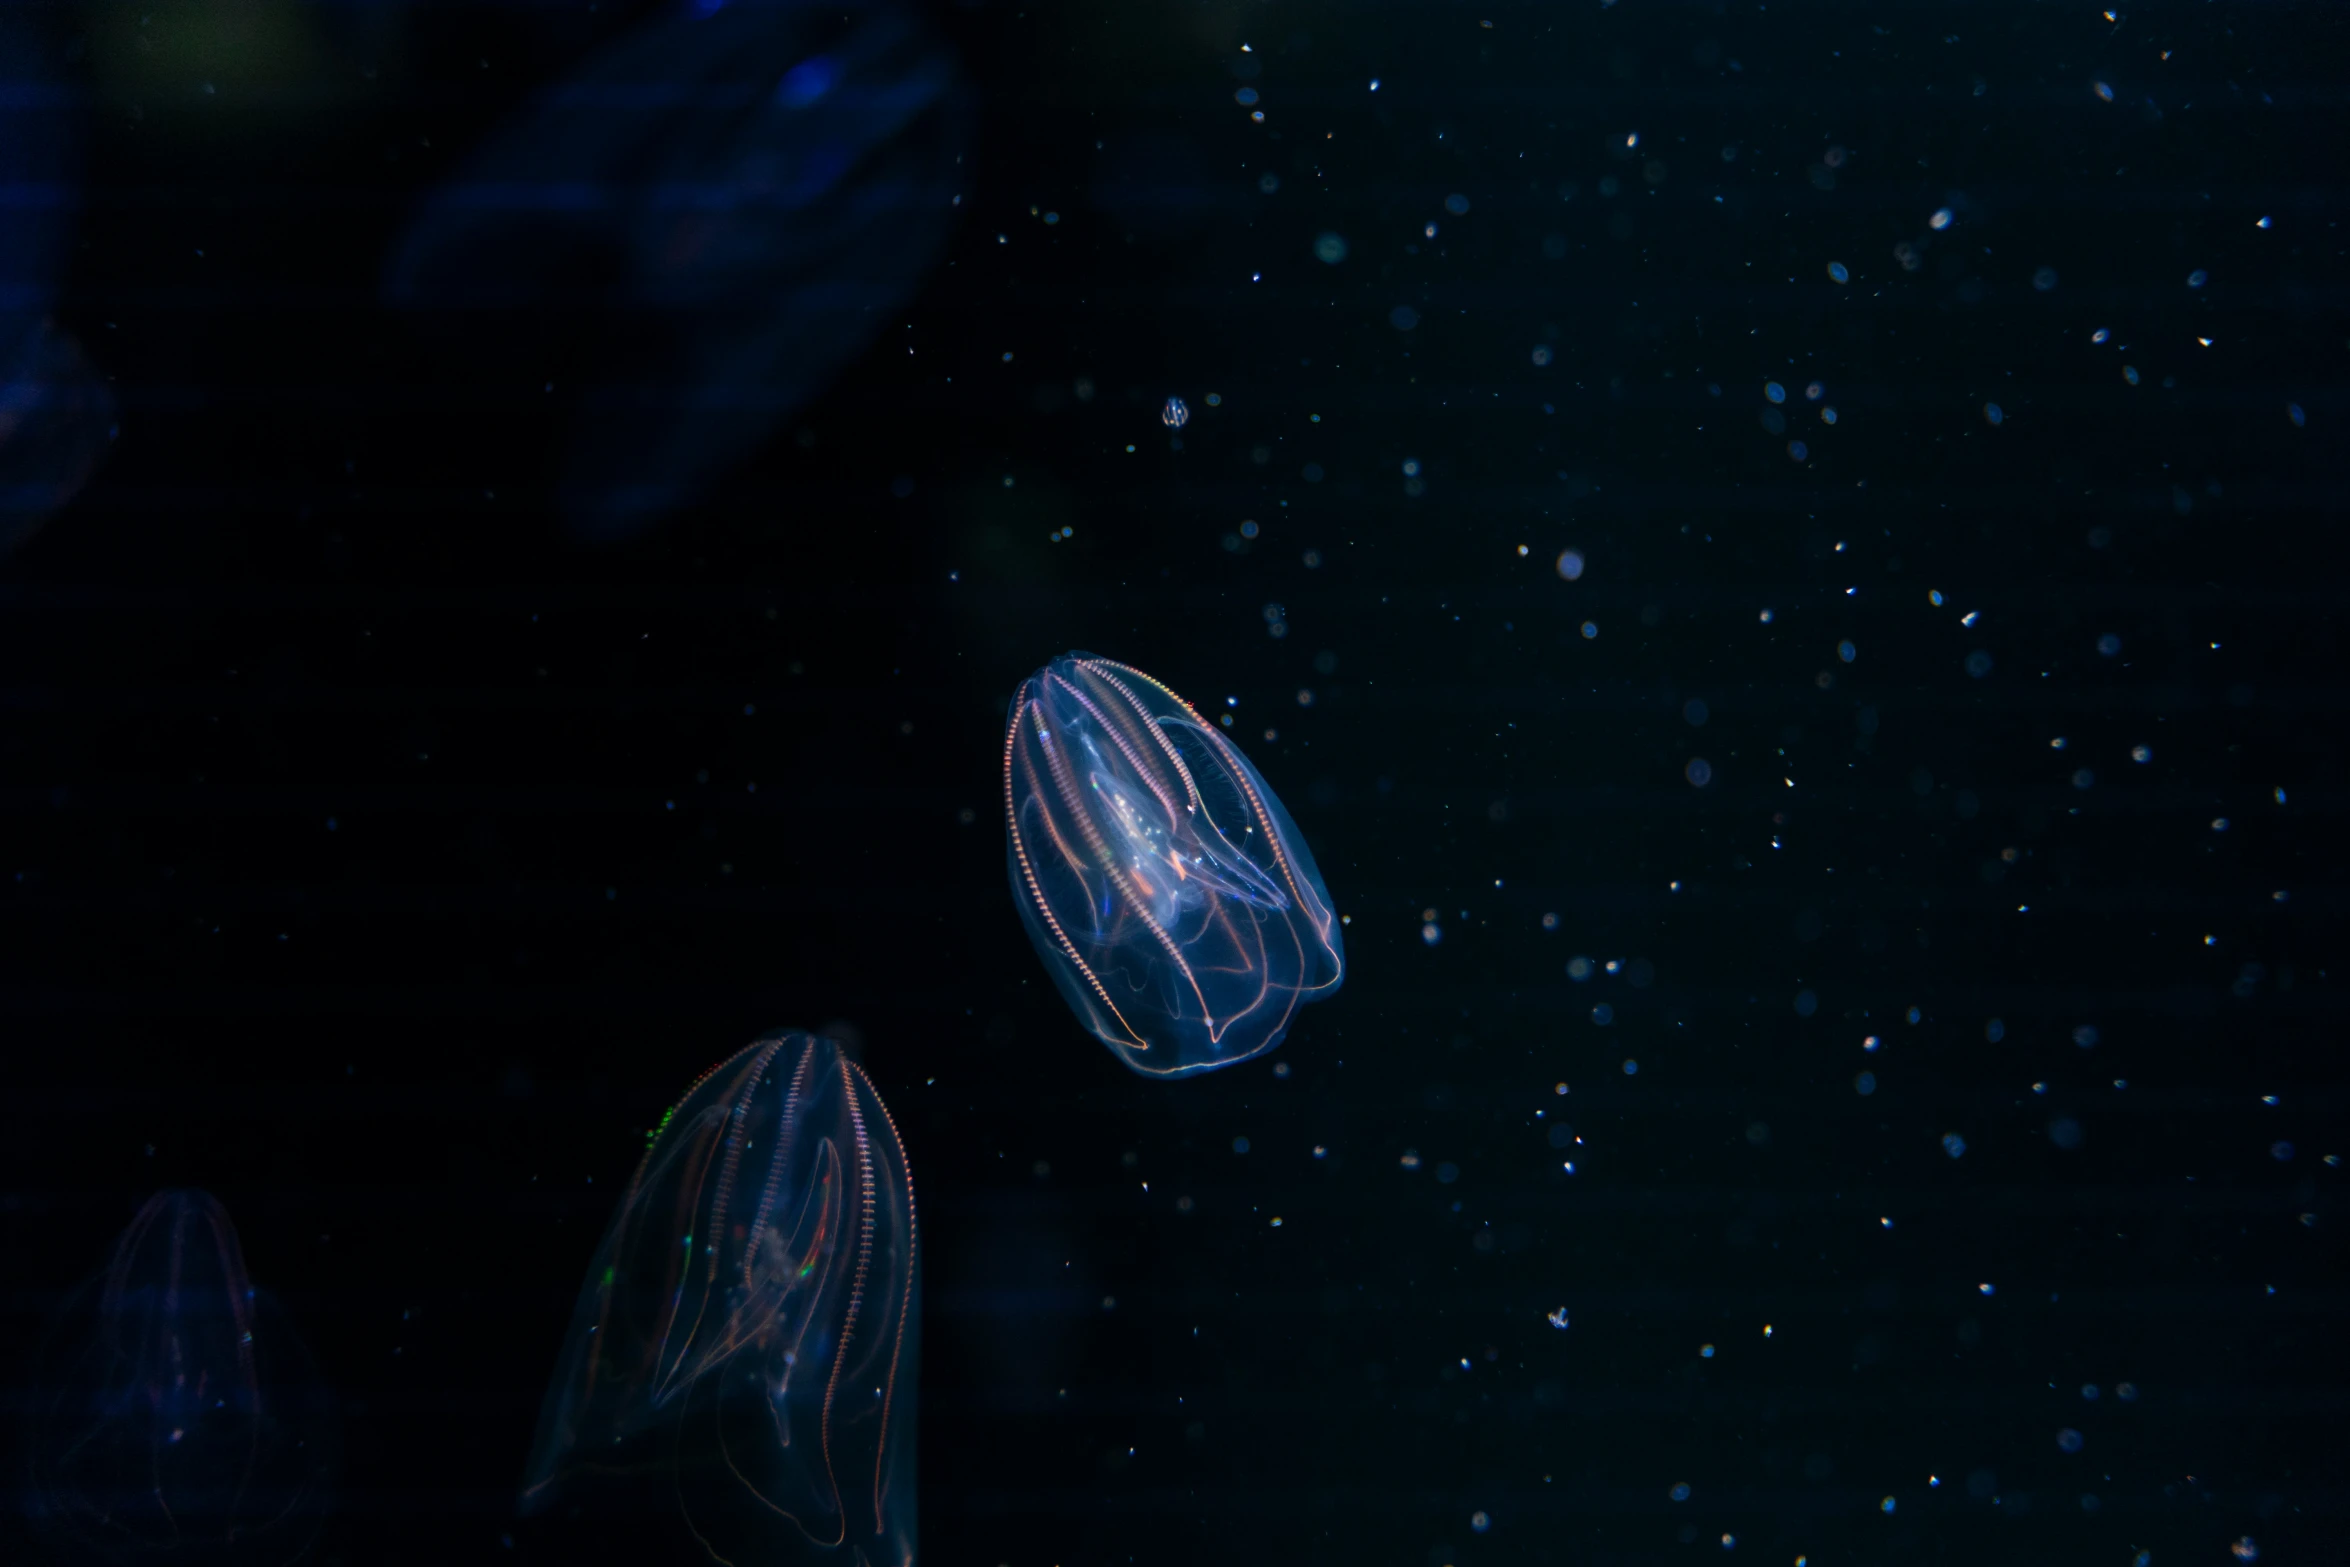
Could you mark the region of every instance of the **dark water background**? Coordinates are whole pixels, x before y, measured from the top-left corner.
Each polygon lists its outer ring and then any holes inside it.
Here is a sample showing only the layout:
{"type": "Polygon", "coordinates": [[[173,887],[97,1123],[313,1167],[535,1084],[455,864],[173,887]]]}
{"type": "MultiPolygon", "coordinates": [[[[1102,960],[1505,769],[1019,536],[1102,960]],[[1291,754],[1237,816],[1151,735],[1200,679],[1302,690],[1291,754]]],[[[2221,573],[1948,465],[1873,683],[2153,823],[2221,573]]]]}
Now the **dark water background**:
{"type": "Polygon", "coordinates": [[[773,1025],[852,1024],[907,1141],[924,1219],[923,1552],[940,1564],[1746,1561],[2329,1562],[2345,1553],[2342,958],[2344,249],[2344,24],[2326,7],[1959,4],[997,4],[938,10],[975,113],[960,220],[920,290],[853,365],[695,506],[621,545],[575,543],[551,498],[578,344],[425,334],[378,303],[382,265],[420,195],[530,96],[636,18],[629,6],[94,4],[28,10],[88,100],[84,210],[59,309],[113,389],[120,434],[89,490],[0,568],[0,1385],[21,1385],[43,1318],[158,1186],[213,1190],[345,1401],[344,1494],[319,1562],[697,1561],[690,1539],[514,1523],[511,1497],[581,1272],[653,1120],[696,1073],[773,1025]],[[1289,803],[1347,916],[1348,983],[1267,1060],[1173,1085],[1132,1077],[1075,1027],[1023,938],[1005,888],[998,770],[1004,702],[1028,670],[1071,646],[1127,659],[1213,707],[1289,803]]]}

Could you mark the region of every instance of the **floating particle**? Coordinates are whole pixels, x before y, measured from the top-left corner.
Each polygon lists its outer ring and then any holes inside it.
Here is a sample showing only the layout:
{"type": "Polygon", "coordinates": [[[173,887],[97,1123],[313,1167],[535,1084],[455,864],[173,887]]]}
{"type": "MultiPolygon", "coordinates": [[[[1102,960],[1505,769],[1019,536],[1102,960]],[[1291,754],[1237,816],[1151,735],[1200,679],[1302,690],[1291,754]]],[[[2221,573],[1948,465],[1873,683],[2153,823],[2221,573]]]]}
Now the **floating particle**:
{"type": "Polygon", "coordinates": [[[2082,1435],[2077,1429],[2066,1427],[2057,1432],[2056,1441],[2061,1451],[2069,1453],[2079,1452],[2085,1443],[2082,1435]]]}
{"type": "Polygon", "coordinates": [[[2102,344],[2108,341],[2111,335],[2109,330],[2103,327],[2093,330],[2090,341],[2094,344],[2102,344]]]}
{"type": "Polygon", "coordinates": [[[1591,1010],[1591,1017],[1594,1024],[1598,1026],[1607,1026],[1613,1022],[1613,1007],[1605,1002],[1594,1006],[1591,1010]]]}
{"type": "Polygon", "coordinates": [[[1813,381],[1804,387],[1804,396],[1806,400],[1817,402],[1824,396],[1824,383],[1813,381]]]}
{"type": "Polygon", "coordinates": [[[2092,787],[2094,780],[2093,770],[2084,768],[2075,771],[2071,776],[2071,784],[2077,790],[2086,790],[2092,787]]]}
{"type": "Polygon", "coordinates": [[[1470,209],[1470,202],[1465,195],[1454,193],[1445,197],[1444,206],[1447,212],[1455,216],[1465,215],[1470,209]]]}
{"type": "Polygon", "coordinates": [[[2093,81],[2090,88],[2100,100],[2109,103],[2114,102],[2114,93],[2110,86],[2102,81],[2093,81]]]}
{"type": "Polygon", "coordinates": [[[1244,86],[1236,91],[1234,95],[1236,103],[1243,107],[1250,107],[1256,105],[1259,101],[1259,95],[1255,88],[1244,86]]]}
{"type": "Polygon", "coordinates": [[[1415,1171],[1419,1169],[1421,1164],[1421,1158],[1416,1150],[1406,1149],[1399,1159],[1399,1166],[1406,1171],[1415,1171]]]}
{"type": "Polygon", "coordinates": [[[1671,1500],[1677,1502],[1687,1501],[1692,1493],[1692,1488],[1688,1482],[1683,1481],[1674,1483],[1670,1488],[1669,1495],[1671,1500]]]}
{"type": "Polygon", "coordinates": [[[1964,1138],[1956,1132],[1944,1133],[1941,1139],[1941,1145],[1947,1156],[1954,1160],[1962,1157],[1966,1151],[1967,1145],[1964,1138]]]}
{"type": "Polygon", "coordinates": [[[1570,548],[1561,551],[1555,562],[1555,568],[1559,576],[1566,581],[1577,581],[1584,573],[1586,565],[1585,558],[1580,551],[1570,548]]]}
{"type": "Polygon", "coordinates": [[[1580,631],[1585,640],[1595,640],[1599,633],[1596,623],[1591,621],[1586,621],[1581,624],[1580,631]]]}
{"type": "Polygon", "coordinates": [[[1317,237],[1313,246],[1315,257],[1326,264],[1336,265],[1343,261],[1349,253],[1348,244],[1344,237],[1334,232],[1326,232],[1317,237]]]}
{"type": "Polygon", "coordinates": [[[1586,956],[1578,955],[1569,959],[1564,969],[1572,980],[1579,983],[1587,981],[1595,971],[1595,964],[1586,956]]]}
{"type": "Polygon", "coordinates": [[[1546,1316],[1546,1320],[1555,1329],[1564,1331],[1570,1327],[1568,1309],[1562,1304],[1546,1316]]]}
{"type": "Polygon", "coordinates": [[[1855,644],[1848,640],[1843,640],[1837,646],[1837,654],[1840,661],[1848,664],[1855,661],[1857,654],[1855,644]]]}
{"type": "Polygon", "coordinates": [[[1881,1513],[1888,1514],[1895,1513],[1897,1506],[1896,1499],[1890,1495],[1881,1498],[1880,1507],[1881,1513]]]}
{"type": "Polygon", "coordinates": [[[1986,1042],[1997,1043],[2004,1039],[2006,1031],[2003,1020],[1995,1017],[1987,1021],[1984,1031],[1986,1042]]]}
{"type": "Polygon", "coordinates": [[[2138,370],[2134,366],[2126,365],[2122,367],[2122,374],[2126,384],[2133,386],[2139,385],[2141,380],[2138,370]]]}
{"type": "Polygon", "coordinates": [[[1692,757],[1685,765],[1684,774],[1687,781],[1694,787],[1702,789],[1709,785],[1713,776],[1713,770],[1709,761],[1701,757],[1692,757]]]}
{"type": "Polygon", "coordinates": [[[1814,1015],[1818,1007],[1818,999],[1815,992],[1807,988],[1799,990],[1793,999],[1793,1008],[1799,1016],[1808,1017],[1814,1015]]]}
{"type": "Polygon", "coordinates": [[[1538,367],[1548,366],[1552,362],[1553,351],[1548,345],[1537,345],[1531,352],[1531,362],[1538,367]]]}
{"type": "Polygon", "coordinates": [[[2286,406],[2287,417],[2296,428],[2305,428],[2305,413],[2302,407],[2297,403],[2289,402],[2286,406]]]}
{"type": "Polygon", "coordinates": [[[1874,1073],[1863,1071],[1855,1076],[1853,1083],[1856,1094],[1864,1097],[1873,1095],[1877,1087],[1877,1080],[1874,1073]]]}
{"type": "Polygon", "coordinates": [[[1190,416],[1188,407],[1180,397],[1168,396],[1161,410],[1162,423],[1170,428],[1179,429],[1187,423],[1190,416]]]}
{"type": "Polygon", "coordinates": [[[1809,455],[1806,443],[1800,440],[1790,440],[1787,444],[1787,453],[1791,460],[1800,463],[1806,461],[1809,455]]]}
{"type": "Polygon", "coordinates": [[[1420,317],[1416,309],[1407,304],[1394,307],[1389,314],[1389,322],[1398,331],[1412,331],[1419,323],[1420,317]]]}
{"type": "Polygon", "coordinates": [[[1710,710],[1707,703],[1701,699],[1693,698],[1684,703],[1682,712],[1685,722],[1694,727],[1702,727],[1710,718],[1710,710]]]}
{"type": "Polygon", "coordinates": [[[2044,266],[2035,270],[2032,279],[2034,290],[2045,292],[2053,290],[2057,286],[2058,274],[2054,268],[2044,266]]]}
{"type": "Polygon", "coordinates": [[[1831,280],[1839,285],[1849,282],[1850,273],[1844,264],[1838,261],[1832,261],[1827,264],[1826,271],[1831,280]]]}
{"type": "Polygon", "coordinates": [[[2084,1384],[2081,1389],[2081,1395],[2085,1401],[2096,1401],[2100,1396],[2100,1388],[2095,1384],[2084,1384]]]}
{"type": "Polygon", "coordinates": [[[1420,934],[1424,944],[1433,947],[1441,941],[1443,932],[1440,925],[1432,921],[1423,924],[1420,934]]]}
{"type": "Polygon", "coordinates": [[[1823,422],[1832,426],[1838,422],[1838,412],[1833,406],[1824,406],[1820,411],[1820,416],[1823,422]]]}
{"type": "Polygon", "coordinates": [[[1258,187],[1262,193],[1269,194],[1275,193],[1279,190],[1281,181],[1277,173],[1269,171],[1260,177],[1258,187]]]}
{"type": "Polygon", "coordinates": [[[1988,675],[1993,666],[1993,658],[1987,651],[1977,650],[1968,655],[1964,663],[1964,668],[1969,676],[1980,679],[1988,675]]]}
{"type": "Polygon", "coordinates": [[[1784,402],[1786,397],[1785,388],[1779,383],[1775,381],[1770,381],[1765,383],[1764,394],[1767,401],[1775,405],[1784,402]]]}
{"type": "Polygon", "coordinates": [[[1988,1282],[1978,1283],[1978,1290],[1981,1295],[1988,1297],[1995,1295],[1995,1284],[1988,1282]]]}
{"type": "Polygon", "coordinates": [[[1623,1074],[1627,1076],[1637,1075],[1639,1068],[1637,1060],[1628,1058],[1622,1064],[1623,1074]]]}
{"type": "Polygon", "coordinates": [[[2256,1562],[2260,1556],[2260,1550],[2253,1537],[2247,1535],[2241,1537],[2230,1546],[2230,1551],[2235,1560],[2244,1563],[2256,1562]]]}
{"type": "Polygon", "coordinates": [[[2272,1144],[2269,1150],[2271,1157],[2279,1162],[2289,1162],[2295,1155],[2296,1150],[2293,1142],[2281,1140],[2272,1144]]]}
{"type": "Polygon", "coordinates": [[[1439,1162],[1435,1172],[1436,1178],[1439,1184],[1453,1184],[1458,1180],[1460,1172],[1456,1164],[1448,1162],[1439,1162]]]}
{"type": "Polygon", "coordinates": [[[2141,764],[2149,763],[2152,759],[2154,753],[2149,746],[2139,744],[2132,747],[2130,754],[2133,762],[2141,764]]]}
{"type": "Polygon", "coordinates": [[[1489,1514],[1481,1509],[1472,1513],[1470,1520],[1470,1526],[1475,1533],[1486,1533],[1492,1524],[1489,1514]]]}
{"type": "Polygon", "coordinates": [[[2074,1043],[2082,1049],[2094,1048],[2101,1040],[2100,1030],[2093,1024],[2083,1024],[2073,1028],[2071,1036],[2074,1043]]]}
{"type": "Polygon", "coordinates": [[[2139,1391],[2135,1384],[2124,1380],[2116,1385],[2115,1391],[2117,1398],[2124,1402],[2135,1402],[2139,1395],[2139,1391]]]}
{"type": "Polygon", "coordinates": [[[2186,286],[2191,289],[2198,289],[2204,286],[2208,280],[2208,273],[2202,269],[2197,269],[2190,273],[2186,281],[2186,286]]]}
{"type": "Polygon", "coordinates": [[[1945,207],[1937,210],[1931,215],[1928,221],[1929,228],[1936,231],[1944,230],[1951,226],[1954,214],[1950,208],[1945,207]]]}
{"type": "Polygon", "coordinates": [[[2048,1124],[2048,1134],[2051,1142],[2060,1149],[2070,1151],[2078,1149],[2084,1140],[2082,1128],[2076,1120],[2068,1117],[2058,1117],[2048,1124]]]}
{"type": "Polygon", "coordinates": [[[2108,633],[2099,636],[2095,645],[2098,653],[2105,657],[2117,656],[2121,648],[2121,639],[2116,635],[2108,633]]]}

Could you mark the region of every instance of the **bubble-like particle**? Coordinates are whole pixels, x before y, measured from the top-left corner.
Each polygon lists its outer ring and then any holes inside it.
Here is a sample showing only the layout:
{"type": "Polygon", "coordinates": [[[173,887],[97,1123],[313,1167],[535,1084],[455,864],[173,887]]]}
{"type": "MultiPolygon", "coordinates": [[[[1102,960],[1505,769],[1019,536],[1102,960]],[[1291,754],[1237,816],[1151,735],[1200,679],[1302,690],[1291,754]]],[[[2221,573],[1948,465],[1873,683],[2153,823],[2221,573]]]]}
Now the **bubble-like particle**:
{"type": "Polygon", "coordinates": [[[1770,381],[1765,383],[1764,394],[1767,401],[1775,405],[1785,402],[1786,397],[1786,391],[1783,385],[1775,381],[1770,381]]]}
{"type": "Polygon", "coordinates": [[[1838,261],[1832,261],[1827,264],[1826,271],[1831,280],[1838,284],[1848,283],[1850,275],[1848,270],[1844,264],[1838,261]]]}
{"type": "Polygon", "coordinates": [[[2066,1427],[2057,1432],[2056,1442],[2060,1450],[2069,1453],[2079,1452],[2084,1444],[2083,1436],[2077,1429],[2066,1427]]]}
{"type": "Polygon", "coordinates": [[[1929,228],[1935,231],[1941,231],[1949,228],[1955,216],[1950,208],[1945,207],[1937,210],[1929,217],[1928,224],[1929,228]]]}
{"type": "Polygon", "coordinates": [[[1685,779],[1694,787],[1702,789],[1709,785],[1713,776],[1713,770],[1709,761],[1702,757],[1693,757],[1685,764],[1684,773],[1685,779]]]}
{"type": "Polygon", "coordinates": [[[2132,746],[2130,754],[2133,762],[2140,764],[2150,763],[2154,754],[2151,747],[2141,744],[2132,746]]]}
{"type": "Polygon", "coordinates": [[[1585,557],[1577,549],[1569,548],[1560,552],[1556,559],[1555,566],[1557,573],[1562,579],[1570,582],[1579,580],[1584,573],[1586,565],[1585,557]]]}
{"type": "Polygon", "coordinates": [[[1531,362],[1537,367],[1547,367],[1553,360],[1553,350],[1546,345],[1537,345],[1531,352],[1531,362]]]}
{"type": "Polygon", "coordinates": [[[1489,1514],[1481,1509],[1471,1515],[1470,1526],[1474,1532],[1479,1533],[1487,1532],[1492,1524],[1489,1514]]]}
{"type": "Polygon", "coordinates": [[[1316,258],[1326,264],[1335,266],[1345,260],[1349,252],[1348,242],[1337,232],[1324,232],[1315,239],[1313,248],[1316,258]]]}

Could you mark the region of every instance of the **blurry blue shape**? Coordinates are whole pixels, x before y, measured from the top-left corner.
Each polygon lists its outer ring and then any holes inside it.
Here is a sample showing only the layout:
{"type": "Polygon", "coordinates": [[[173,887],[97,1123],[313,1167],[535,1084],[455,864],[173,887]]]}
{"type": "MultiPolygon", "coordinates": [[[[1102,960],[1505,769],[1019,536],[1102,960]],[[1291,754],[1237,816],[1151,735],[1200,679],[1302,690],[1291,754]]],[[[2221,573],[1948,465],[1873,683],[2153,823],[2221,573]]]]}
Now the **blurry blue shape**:
{"type": "Polygon", "coordinates": [[[527,1512],[565,1503],[608,1504],[637,1474],[662,1481],[712,1560],[747,1564],[829,1562],[845,1567],[909,1567],[916,1557],[915,1431],[920,1326],[914,1195],[896,1128],[868,1078],[839,1041],[794,1031],[763,1038],[704,1074],[660,1121],[590,1268],[542,1415],[522,1499],[527,1512]]]}
{"type": "Polygon", "coordinates": [[[561,506],[578,533],[611,539],[637,532],[696,497],[827,385],[911,294],[941,247],[954,211],[968,119],[950,49],[913,16],[884,0],[843,6],[803,0],[693,0],[637,26],[518,116],[424,203],[395,251],[384,286],[391,302],[448,316],[469,334],[512,312],[529,313],[581,353],[585,380],[560,470],[561,506]]]}
{"type": "Polygon", "coordinates": [[[1032,943],[1078,1019],[1131,1069],[1148,1076],[1187,1076],[1250,1059],[1279,1045],[1299,1007],[1336,992],[1345,967],[1340,927],[1310,850],[1270,787],[1235,746],[1176,693],[1133,667],[1073,651],[1032,674],[1013,701],[1005,744],[1005,792],[1011,889],[1032,943]]]}
{"type": "Polygon", "coordinates": [[[78,205],[80,98],[53,75],[44,42],[34,31],[39,15],[13,5],[0,12],[0,557],[5,557],[82,487],[102,454],[113,419],[112,399],[73,339],[49,320],[78,205]]]}
{"type": "Polygon", "coordinates": [[[110,1562],[279,1564],[293,1560],[310,1544],[328,1510],[338,1447],[339,1414],[289,1323],[249,1279],[236,1231],[221,1204],[201,1191],[172,1190],[151,1197],[121,1236],[105,1273],[74,1298],[34,1367],[27,1509],[37,1526],[110,1562]]]}

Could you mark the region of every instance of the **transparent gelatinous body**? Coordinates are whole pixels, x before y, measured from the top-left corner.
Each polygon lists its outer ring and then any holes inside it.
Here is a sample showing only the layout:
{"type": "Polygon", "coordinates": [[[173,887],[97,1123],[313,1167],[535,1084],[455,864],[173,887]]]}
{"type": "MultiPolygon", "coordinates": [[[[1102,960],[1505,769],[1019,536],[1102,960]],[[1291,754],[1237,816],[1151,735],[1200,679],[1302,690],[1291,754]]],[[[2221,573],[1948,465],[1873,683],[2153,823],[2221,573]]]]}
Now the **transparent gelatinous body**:
{"type": "Polygon", "coordinates": [[[891,1119],[864,1072],[831,1040],[792,1031],[760,1040],[704,1075],[662,1120],[591,1267],[542,1416],[523,1498],[527,1512],[594,1491],[600,1475],[650,1475],[672,1489],[692,1531],[716,1560],[741,1563],[910,1564],[916,1551],[915,1398],[919,1344],[915,1211],[907,1165],[891,1119]]]}
{"type": "Polygon", "coordinates": [[[236,1232],[221,1204],[201,1191],[172,1190],[151,1197],[119,1239],[104,1275],[71,1299],[34,1372],[28,1512],[42,1530],[111,1561],[268,1564],[291,1562],[310,1544],[328,1510],[338,1450],[339,1414],[306,1352],[275,1305],[250,1282],[236,1232]]]}
{"type": "Polygon", "coordinates": [[[698,499],[861,354],[927,273],[955,217],[970,119],[953,50],[914,10],[880,0],[846,6],[811,0],[690,0],[657,7],[515,117],[424,203],[389,264],[387,296],[439,322],[462,353],[480,353],[484,334],[519,329],[524,362],[573,366],[547,387],[552,406],[570,408],[572,427],[558,470],[560,503],[576,532],[601,539],[631,535],[698,499]]]}
{"type": "Polygon", "coordinates": [[[1079,1019],[1131,1068],[1150,1076],[1184,1076],[1247,1060],[1278,1045],[1300,1005],[1333,994],[1343,975],[1342,941],[1324,884],[1298,830],[1266,783],[1236,747],[1171,690],[1131,666],[1071,652],[1030,676],[1013,703],[1006,739],[1005,778],[1011,888],[1031,938],[1079,1019]]]}
{"type": "Polygon", "coordinates": [[[51,318],[78,216],[82,98],[54,66],[51,31],[42,7],[0,7],[0,558],[25,541],[82,488],[105,452],[115,411],[107,385],[71,335],[51,318]]]}

